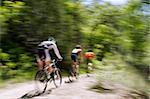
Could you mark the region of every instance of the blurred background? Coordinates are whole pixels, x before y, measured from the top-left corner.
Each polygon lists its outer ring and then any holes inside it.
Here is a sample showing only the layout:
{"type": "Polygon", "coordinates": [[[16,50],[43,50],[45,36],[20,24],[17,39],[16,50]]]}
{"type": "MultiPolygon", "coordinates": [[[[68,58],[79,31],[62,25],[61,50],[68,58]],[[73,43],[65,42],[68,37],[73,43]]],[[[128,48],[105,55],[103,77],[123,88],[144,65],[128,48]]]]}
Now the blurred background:
{"type": "MultiPolygon", "coordinates": [[[[83,51],[87,51],[88,48],[92,48],[96,55],[96,59],[93,61],[95,66],[97,69],[99,82],[102,80],[113,81],[119,83],[125,84],[130,87],[142,90],[146,92],[150,92],[148,88],[150,77],[149,73],[150,73],[150,30],[150,4],[149,0],[37,0],[0,0],[0,65],[0,87],[4,86],[8,83],[13,83],[25,81],[33,79],[34,75],[37,70],[35,62],[36,47],[41,41],[46,40],[49,36],[53,36],[57,40],[57,44],[61,54],[64,58],[63,66],[64,72],[67,67],[70,60],[70,54],[75,45],[79,44],[82,45],[83,51]]],[[[81,72],[84,73],[85,64],[83,63],[81,67],[81,72]]]]}

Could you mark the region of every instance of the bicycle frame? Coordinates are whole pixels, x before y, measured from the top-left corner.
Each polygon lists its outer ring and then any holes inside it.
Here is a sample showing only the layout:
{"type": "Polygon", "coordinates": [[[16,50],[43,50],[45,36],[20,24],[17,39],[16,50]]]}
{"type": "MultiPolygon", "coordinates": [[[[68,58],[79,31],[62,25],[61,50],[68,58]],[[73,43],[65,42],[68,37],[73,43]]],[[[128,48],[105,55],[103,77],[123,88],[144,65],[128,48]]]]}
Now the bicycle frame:
{"type": "MultiPolygon", "coordinates": [[[[51,64],[49,65],[53,68],[53,72],[55,72],[56,68],[57,70],[58,68],[56,64],[58,61],[54,59],[53,59],[51,64]]],[[[48,73],[47,69],[50,68],[48,66],[44,66],[44,70],[48,73]]]]}
{"type": "Polygon", "coordinates": [[[41,86],[43,86],[42,89],[44,93],[47,87],[48,82],[51,81],[49,82],[53,81],[55,86],[58,87],[60,86],[62,82],[62,78],[61,73],[59,69],[56,64],[58,61],[54,59],[54,61],[53,59],[51,64],[49,64],[53,67],[51,68],[54,68],[51,74],[50,75],[47,69],[48,69],[48,66],[44,67],[44,69],[40,71],[37,72],[35,78],[36,82],[37,80],[37,85],[40,84],[38,85],[43,84],[45,84],[41,86]],[[41,75],[45,74],[44,75],[44,76],[41,75]],[[42,76],[42,80],[41,78],[42,76]]]}

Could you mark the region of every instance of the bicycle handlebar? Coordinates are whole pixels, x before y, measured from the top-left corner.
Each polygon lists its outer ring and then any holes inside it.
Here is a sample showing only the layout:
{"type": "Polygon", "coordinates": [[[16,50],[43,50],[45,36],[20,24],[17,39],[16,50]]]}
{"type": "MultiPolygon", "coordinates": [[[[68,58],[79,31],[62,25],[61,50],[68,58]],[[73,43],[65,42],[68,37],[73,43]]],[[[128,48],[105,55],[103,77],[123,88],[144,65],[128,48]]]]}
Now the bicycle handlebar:
{"type": "Polygon", "coordinates": [[[53,59],[52,61],[53,63],[57,63],[59,61],[63,61],[58,59],[53,59]]]}

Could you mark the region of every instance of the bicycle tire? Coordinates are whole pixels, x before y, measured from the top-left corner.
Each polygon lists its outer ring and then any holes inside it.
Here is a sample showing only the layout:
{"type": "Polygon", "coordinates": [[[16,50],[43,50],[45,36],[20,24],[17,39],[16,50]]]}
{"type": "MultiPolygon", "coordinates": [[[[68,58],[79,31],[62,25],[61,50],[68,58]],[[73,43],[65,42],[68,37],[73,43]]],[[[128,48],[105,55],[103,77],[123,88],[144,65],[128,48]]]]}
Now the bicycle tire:
{"type": "Polygon", "coordinates": [[[69,71],[69,76],[68,74],[69,81],[72,81],[74,79],[70,79],[74,76],[76,79],[77,80],[79,75],[77,69],[72,67],[71,67],[69,71]],[[73,70],[74,69],[76,70],[73,70]]]}
{"type": "Polygon", "coordinates": [[[44,70],[41,70],[37,71],[37,72],[34,79],[36,84],[36,86],[40,92],[45,92],[46,88],[47,88],[47,84],[49,80],[48,78],[47,80],[47,75],[45,71],[44,70]]]}
{"type": "Polygon", "coordinates": [[[53,73],[53,81],[56,88],[60,86],[61,86],[62,81],[62,77],[60,69],[56,69],[53,73]]]}

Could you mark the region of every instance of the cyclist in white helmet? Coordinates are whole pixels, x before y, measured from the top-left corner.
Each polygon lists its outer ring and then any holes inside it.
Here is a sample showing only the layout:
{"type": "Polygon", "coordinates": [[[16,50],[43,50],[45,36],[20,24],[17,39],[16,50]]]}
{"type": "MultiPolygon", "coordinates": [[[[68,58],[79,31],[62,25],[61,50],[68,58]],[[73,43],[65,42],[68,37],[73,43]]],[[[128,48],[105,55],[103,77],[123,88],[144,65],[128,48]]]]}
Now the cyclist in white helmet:
{"type": "Polygon", "coordinates": [[[53,37],[49,37],[47,41],[44,41],[39,44],[37,50],[38,50],[37,61],[38,65],[38,69],[41,70],[43,69],[43,66],[49,66],[48,70],[50,74],[53,70],[52,66],[50,66],[51,61],[51,57],[49,53],[49,50],[53,49],[56,55],[59,60],[62,60],[62,58],[57,47],[55,39],[53,37]]]}
{"type": "Polygon", "coordinates": [[[78,55],[80,59],[80,63],[83,59],[82,58],[82,50],[81,45],[76,45],[76,46],[72,51],[71,55],[72,63],[73,65],[77,65],[78,59],[78,55]]]}
{"type": "Polygon", "coordinates": [[[79,73],[78,69],[79,71],[79,64],[83,61],[82,50],[81,45],[76,45],[76,47],[72,50],[71,55],[72,62],[72,66],[73,72],[76,74],[72,74],[72,82],[73,80],[73,79],[77,79],[76,73],[77,75],[79,73]]]}

